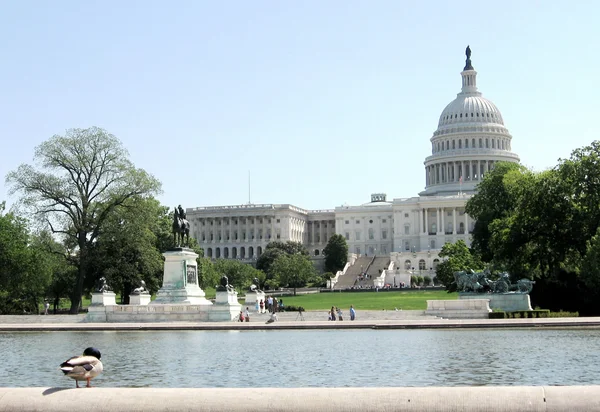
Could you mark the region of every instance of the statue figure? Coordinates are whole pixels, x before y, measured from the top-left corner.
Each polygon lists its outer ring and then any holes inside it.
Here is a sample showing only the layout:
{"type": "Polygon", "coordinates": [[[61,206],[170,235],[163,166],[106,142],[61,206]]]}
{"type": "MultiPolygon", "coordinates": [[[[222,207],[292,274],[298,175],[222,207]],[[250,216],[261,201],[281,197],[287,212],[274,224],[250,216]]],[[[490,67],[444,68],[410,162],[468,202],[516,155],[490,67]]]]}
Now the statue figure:
{"type": "Polygon", "coordinates": [[[487,269],[482,272],[475,273],[471,270],[455,272],[454,275],[458,292],[491,293],[519,293],[526,294],[530,293],[535,283],[528,279],[519,279],[516,284],[511,283],[510,275],[506,272],[501,273],[496,280],[492,280],[490,271],[487,269]]]}
{"type": "Polygon", "coordinates": [[[111,291],[111,290],[107,283],[106,279],[105,277],[101,277],[96,283],[96,288],[95,286],[96,293],[112,292],[111,291]]]}
{"type": "Polygon", "coordinates": [[[147,294],[150,292],[146,289],[146,285],[144,280],[141,280],[139,284],[140,286],[134,289],[133,290],[131,294],[137,295],[142,294],[147,294]]]}
{"type": "Polygon", "coordinates": [[[217,288],[216,290],[218,291],[222,291],[233,292],[234,290],[233,286],[228,282],[228,277],[225,275],[223,275],[220,280],[220,284],[217,288]]]}
{"type": "Polygon", "coordinates": [[[253,280],[253,284],[250,285],[249,290],[249,291],[256,292],[262,292],[259,288],[259,279],[255,277],[253,280]]]}
{"type": "Polygon", "coordinates": [[[189,237],[190,225],[186,218],[186,214],[180,204],[179,206],[175,208],[174,215],[174,220],[172,226],[172,231],[174,238],[174,242],[175,246],[185,247],[189,245],[189,237]]]}
{"type": "Polygon", "coordinates": [[[466,59],[466,66],[465,64],[464,70],[474,70],[473,66],[472,65],[470,57],[471,57],[471,51],[470,46],[467,46],[466,51],[465,49],[466,59]]]}

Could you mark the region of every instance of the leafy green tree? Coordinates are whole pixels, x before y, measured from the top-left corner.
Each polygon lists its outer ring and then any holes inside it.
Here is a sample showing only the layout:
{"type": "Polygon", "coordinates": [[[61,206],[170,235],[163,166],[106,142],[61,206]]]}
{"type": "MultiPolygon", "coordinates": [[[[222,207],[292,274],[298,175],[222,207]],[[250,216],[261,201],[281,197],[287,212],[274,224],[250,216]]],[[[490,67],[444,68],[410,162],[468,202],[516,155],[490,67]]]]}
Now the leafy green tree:
{"type": "Polygon", "coordinates": [[[297,254],[289,255],[285,254],[278,257],[272,265],[271,269],[281,285],[285,285],[294,288],[294,297],[296,294],[296,288],[306,286],[307,281],[315,276],[315,269],[309,257],[301,254],[297,254]]]}
{"type": "Polygon", "coordinates": [[[136,169],[130,161],[126,150],[115,136],[99,128],[94,127],[87,129],[69,129],[64,136],[55,135],[36,148],[34,156],[37,166],[24,164],[7,175],[6,181],[11,187],[10,193],[17,193],[21,195],[21,203],[48,224],[53,233],[65,235],[77,248],[76,252],[78,273],[71,298],[70,313],[77,313],[81,303],[81,298],[89,264],[89,250],[97,239],[104,224],[110,215],[130,198],[137,196],[147,196],[160,191],[160,182],[140,168],[136,169]]]}
{"type": "Polygon", "coordinates": [[[491,236],[490,225],[494,221],[508,217],[514,212],[520,192],[522,177],[530,172],[524,167],[516,163],[508,162],[499,162],[495,166],[478,185],[478,192],[466,203],[466,211],[475,221],[471,246],[475,251],[481,255],[483,260],[489,263],[493,258],[493,251],[489,244],[491,236]]]}
{"type": "Polygon", "coordinates": [[[347,262],[348,250],[348,245],[344,236],[335,233],[329,240],[323,251],[325,258],[325,270],[329,272],[336,273],[338,271],[343,269],[347,262]]]}
{"type": "Polygon", "coordinates": [[[273,241],[268,243],[263,253],[258,258],[255,267],[265,273],[266,277],[265,283],[271,287],[276,287],[278,284],[275,273],[271,270],[271,266],[278,257],[284,255],[293,255],[298,254],[309,257],[309,253],[302,243],[291,241],[284,242],[278,241],[273,241]]]}
{"type": "Polygon", "coordinates": [[[446,259],[437,265],[436,270],[436,276],[439,282],[445,285],[446,289],[449,291],[456,291],[456,286],[454,276],[454,272],[470,269],[477,271],[483,269],[483,265],[477,256],[473,256],[463,240],[460,240],[455,243],[445,243],[439,254],[439,256],[446,259]]]}
{"type": "Polygon", "coordinates": [[[161,235],[166,235],[162,222],[170,220],[168,209],[164,207],[154,198],[145,198],[137,196],[128,199],[108,216],[99,232],[96,242],[90,247],[88,255],[89,259],[88,278],[87,286],[91,288],[96,280],[104,276],[113,290],[120,295],[123,303],[128,303],[131,291],[139,285],[140,280],[144,280],[149,291],[154,294],[161,286],[163,267],[163,258],[161,254],[161,235]]]}
{"type": "Polygon", "coordinates": [[[0,313],[8,313],[37,312],[39,305],[45,294],[55,268],[57,257],[47,250],[46,244],[54,242],[49,234],[43,232],[39,234],[30,234],[25,220],[16,216],[11,213],[3,214],[5,204],[0,204],[0,301],[0,313]]]}
{"type": "Polygon", "coordinates": [[[216,259],[213,263],[214,269],[217,274],[219,279],[222,275],[226,275],[230,284],[231,284],[239,291],[247,290],[255,278],[260,276],[260,271],[249,265],[236,260],[228,259],[216,259]]]}

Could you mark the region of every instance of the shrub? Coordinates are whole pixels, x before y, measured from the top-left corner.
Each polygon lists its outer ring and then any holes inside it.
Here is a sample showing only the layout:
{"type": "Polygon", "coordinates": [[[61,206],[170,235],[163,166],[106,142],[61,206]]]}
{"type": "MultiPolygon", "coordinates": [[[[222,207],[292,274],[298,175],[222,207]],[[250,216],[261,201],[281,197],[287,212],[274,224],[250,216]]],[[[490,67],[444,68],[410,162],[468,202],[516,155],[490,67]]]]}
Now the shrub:
{"type": "Polygon", "coordinates": [[[424,278],[421,276],[417,276],[417,284],[419,285],[423,285],[424,281],[424,278]]]}
{"type": "Polygon", "coordinates": [[[507,317],[507,314],[503,311],[495,311],[490,313],[489,314],[489,319],[503,319],[507,317]]]}
{"type": "Polygon", "coordinates": [[[423,280],[425,286],[429,286],[431,283],[431,277],[427,276],[425,276],[424,275],[423,280]]]}
{"type": "Polygon", "coordinates": [[[283,310],[286,312],[304,312],[305,310],[302,306],[298,306],[290,305],[288,306],[284,306],[283,310]]]}

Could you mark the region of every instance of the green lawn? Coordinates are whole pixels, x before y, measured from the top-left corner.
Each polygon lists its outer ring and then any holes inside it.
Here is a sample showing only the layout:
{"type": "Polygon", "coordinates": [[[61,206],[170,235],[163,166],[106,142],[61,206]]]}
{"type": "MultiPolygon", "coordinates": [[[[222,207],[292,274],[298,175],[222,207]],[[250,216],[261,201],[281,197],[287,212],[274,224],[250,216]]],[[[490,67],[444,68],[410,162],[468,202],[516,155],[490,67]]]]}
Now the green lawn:
{"type": "Polygon", "coordinates": [[[374,292],[364,292],[322,293],[293,296],[283,296],[284,305],[302,306],[307,310],[328,310],[333,306],[346,309],[351,305],[358,309],[367,310],[393,310],[396,308],[406,310],[425,310],[427,306],[427,300],[454,300],[458,298],[458,293],[448,293],[445,291],[407,291],[374,292]]]}

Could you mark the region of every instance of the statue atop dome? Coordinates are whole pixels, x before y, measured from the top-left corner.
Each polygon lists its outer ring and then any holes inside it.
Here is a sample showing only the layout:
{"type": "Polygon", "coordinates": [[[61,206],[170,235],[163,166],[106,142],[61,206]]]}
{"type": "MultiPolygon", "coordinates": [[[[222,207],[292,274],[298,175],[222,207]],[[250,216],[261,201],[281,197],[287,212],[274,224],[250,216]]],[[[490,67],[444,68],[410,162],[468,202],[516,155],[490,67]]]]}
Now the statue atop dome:
{"type": "Polygon", "coordinates": [[[464,70],[474,70],[473,65],[472,67],[470,56],[471,58],[471,50],[469,45],[468,45],[465,51],[466,57],[466,64],[464,68],[464,70]]]}

